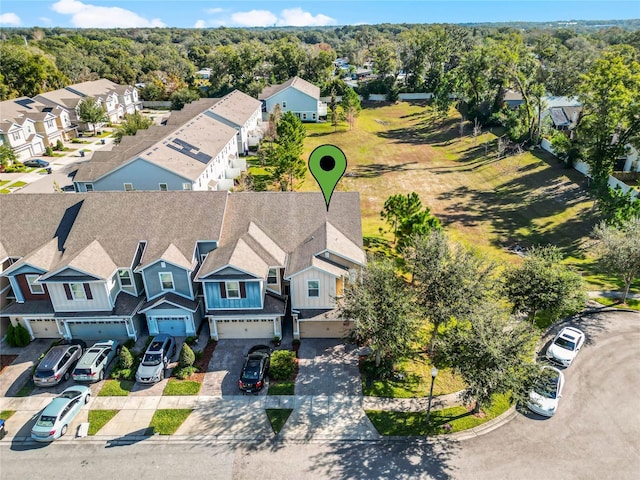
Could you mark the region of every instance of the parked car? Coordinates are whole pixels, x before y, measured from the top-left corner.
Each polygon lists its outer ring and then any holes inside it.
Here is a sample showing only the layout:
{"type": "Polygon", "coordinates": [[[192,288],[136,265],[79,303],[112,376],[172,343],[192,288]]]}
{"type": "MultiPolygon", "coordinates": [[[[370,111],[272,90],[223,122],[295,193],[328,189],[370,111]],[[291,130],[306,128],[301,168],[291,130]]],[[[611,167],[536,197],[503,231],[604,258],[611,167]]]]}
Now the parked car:
{"type": "Polygon", "coordinates": [[[117,340],[105,340],[107,341],[96,342],[93,346],[86,350],[73,371],[72,376],[75,381],[86,382],[96,382],[104,379],[107,367],[111,362],[120,352],[120,347],[117,340]]]}
{"type": "Polygon", "coordinates": [[[47,161],[37,158],[39,159],[33,159],[24,161],[23,164],[24,165],[28,167],[42,168],[46,168],[50,165],[47,161]]]}
{"type": "Polygon", "coordinates": [[[527,407],[534,412],[540,415],[550,417],[554,415],[557,409],[564,383],[564,375],[558,368],[549,366],[544,366],[540,377],[529,394],[529,399],[527,403],[527,407]]]}
{"type": "Polygon", "coordinates": [[[585,336],[583,332],[573,327],[564,327],[555,337],[553,341],[547,349],[546,354],[546,358],[554,362],[566,367],[570,366],[573,361],[580,350],[585,340],[585,336]]]}
{"type": "Polygon", "coordinates": [[[271,348],[265,345],[257,345],[250,348],[245,358],[238,383],[239,389],[245,393],[251,393],[260,391],[264,387],[265,378],[268,373],[270,362],[271,348]]]}
{"type": "Polygon", "coordinates": [[[40,442],[50,442],[62,436],[67,432],[68,426],[76,416],[80,410],[82,406],[89,402],[91,392],[89,387],[81,385],[74,385],[66,389],[57,397],[53,399],[40,415],[31,431],[31,438],[40,442]]]}
{"type": "Polygon", "coordinates": [[[72,343],[54,346],[47,353],[37,367],[33,375],[33,381],[36,386],[43,387],[47,387],[56,385],[62,381],[68,380],[75,364],[81,357],[86,346],[83,341],[76,341],[72,343]]]}
{"type": "Polygon", "coordinates": [[[164,378],[164,371],[167,367],[171,359],[176,353],[176,343],[174,337],[167,334],[158,334],[150,343],[144,355],[136,373],[136,381],[142,383],[156,383],[164,378]]]}

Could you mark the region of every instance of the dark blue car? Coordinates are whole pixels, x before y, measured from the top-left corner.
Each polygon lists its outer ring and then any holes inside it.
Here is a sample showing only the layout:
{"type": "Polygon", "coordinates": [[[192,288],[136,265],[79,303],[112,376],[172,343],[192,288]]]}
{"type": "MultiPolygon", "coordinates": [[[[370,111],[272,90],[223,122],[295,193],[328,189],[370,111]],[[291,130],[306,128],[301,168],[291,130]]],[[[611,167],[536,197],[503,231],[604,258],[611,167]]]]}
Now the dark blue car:
{"type": "Polygon", "coordinates": [[[49,162],[46,161],[38,158],[39,159],[33,159],[24,161],[23,164],[28,167],[41,168],[45,168],[49,167],[49,162]]]}

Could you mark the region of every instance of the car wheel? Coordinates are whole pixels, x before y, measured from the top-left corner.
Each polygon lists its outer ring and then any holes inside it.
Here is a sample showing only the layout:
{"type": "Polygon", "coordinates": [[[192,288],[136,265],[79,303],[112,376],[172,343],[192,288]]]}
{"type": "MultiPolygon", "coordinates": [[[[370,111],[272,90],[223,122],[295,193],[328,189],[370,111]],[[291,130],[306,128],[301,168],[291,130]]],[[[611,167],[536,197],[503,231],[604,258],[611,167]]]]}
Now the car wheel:
{"type": "Polygon", "coordinates": [[[115,353],[116,357],[120,355],[121,349],[121,348],[119,345],[116,349],[115,353]]]}
{"type": "Polygon", "coordinates": [[[60,436],[64,436],[66,433],[68,428],[67,425],[64,425],[61,430],[61,432],[60,436]]]}
{"type": "Polygon", "coordinates": [[[164,369],[163,369],[160,374],[159,379],[160,377],[160,381],[162,381],[164,379],[165,375],[164,369]]]}
{"type": "Polygon", "coordinates": [[[69,371],[67,371],[63,376],[63,381],[67,381],[68,380],[70,376],[69,371]]]}
{"type": "Polygon", "coordinates": [[[99,376],[98,381],[102,381],[104,378],[104,370],[101,370],[99,374],[99,376]]]}
{"type": "Polygon", "coordinates": [[[90,394],[87,394],[84,400],[84,403],[87,404],[89,402],[90,398],[90,394]]]}

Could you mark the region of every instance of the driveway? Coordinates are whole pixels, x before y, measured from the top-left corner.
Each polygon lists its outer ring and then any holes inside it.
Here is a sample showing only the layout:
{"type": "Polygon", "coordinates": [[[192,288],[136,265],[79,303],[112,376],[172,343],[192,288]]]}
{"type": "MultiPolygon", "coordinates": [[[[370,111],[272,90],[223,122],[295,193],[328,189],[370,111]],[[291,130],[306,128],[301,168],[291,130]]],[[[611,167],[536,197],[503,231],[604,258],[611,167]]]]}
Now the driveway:
{"type": "Polygon", "coordinates": [[[299,371],[296,381],[296,395],[328,395],[362,396],[362,390],[358,366],[358,358],[355,345],[345,344],[339,339],[302,339],[298,353],[299,361],[299,371]]]}
{"type": "MultiPolygon", "coordinates": [[[[238,388],[238,383],[239,375],[243,365],[245,355],[252,346],[261,344],[269,345],[270,339],[231,339],[227,340],[219,340],[210,363],[202,386],[200,391],[200,395],[207,396],[236,396],[241,394],[238,388]]],[[[268,384],[260,391],[260,395],[266,395],[268,388],[268,384]]]]}

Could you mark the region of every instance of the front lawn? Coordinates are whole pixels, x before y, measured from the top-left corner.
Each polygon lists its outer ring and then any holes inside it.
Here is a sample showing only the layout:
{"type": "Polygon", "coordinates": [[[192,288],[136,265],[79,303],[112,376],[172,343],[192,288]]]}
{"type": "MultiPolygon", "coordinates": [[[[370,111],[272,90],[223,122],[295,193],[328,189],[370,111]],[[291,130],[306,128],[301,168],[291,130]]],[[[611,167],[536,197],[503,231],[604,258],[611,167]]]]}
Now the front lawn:
{"type": "MultiPolygon", "coordinates": [[[[366,373],[374,369],[373,360],[366,360],[361,363],[360,368],[364,395],[371,396],[394,398],[416,398],[428,396],[431,383],[431,369],[433,365],[426,353],[421,353],[402,360],[397,364],[396,371],[389,379],[369,379],[366,373]]],[[[464,381],[450,369],[440,369],[434,383],[433,395],[443,395],[457,392],[465,388],[464,381]]]]}
{"type": "Polygon", "coordinates": [[[16,394],[16,397],[26,397],[30,395],[35,388],[35,385],[31,377],[27,381],[20,389],[16,394]]]}
{"type": "Polygon", "coordinates": [[[280,381],[270,380],[267,395],[294,395],[295,385],[295,381],[280,381]]]}
{"type": "Polygon", "coordinates": [[[0,412],[0,419],[7,420],[13,415],[17,412],[13,410],[3,410],[1,411],[0,412]]]}
{"type": "Polygon", "coordinates": [[[289,417],[293,410],[291,409],[265,409],[266,413],[275,434],[278,434],[281,430],[289,417]]]}
{"type": "Polygon", "coordinates": [[[181,380],[173,378],[170,378],[163,392],[163,395],[170,396],[176,396],[197,395],[201,387],[201,382],[188,380],[181,380]]]}
{"type": "Polygon", "coordinates": [[[153,433],[157,433],[161,435],[173,435],[191,413],[193,409],[158,409],[154,414],[148,428],[153,429],[153,433]]]}
{"type": "Polygon", "coordinates": [[[592,299],[603,305],[618,308],[625,308],[635,310],[640,310],[640,300],[636,299],[631,299],[627,298],[625,305],[621,303],[620,299],[607,298],[601,297],[592,299]]]}
{"type": "Polygon", "coordinates": [[[409,412],[377,411],[369,410],[365,412],[378,432],[384,436],[419,436],[445,434],[466,430],[479,426],[499,416],[511,407],[510,395],[496,395],[491,406],[487,408],[483,408],[480,415],[475,415],[467,408],[462,405],[441,410],[431,410],[429,430],[426,426],[426,412],[409,412]]]}
{"type": "Polygon", "coordinates": [[[98,394],[98,396],[128,396],[131,391],[133,387],[135,382],[130,380],[119,380],[109,379],[104,382],[104,384],[102,388],[98,394]]]}
{"type": "Polygon", "coordinates": [[[89,410],[88,415],[89,426],[88,435],[94,435],[110,421],[118,412],[118,410],[89,410]]]}

